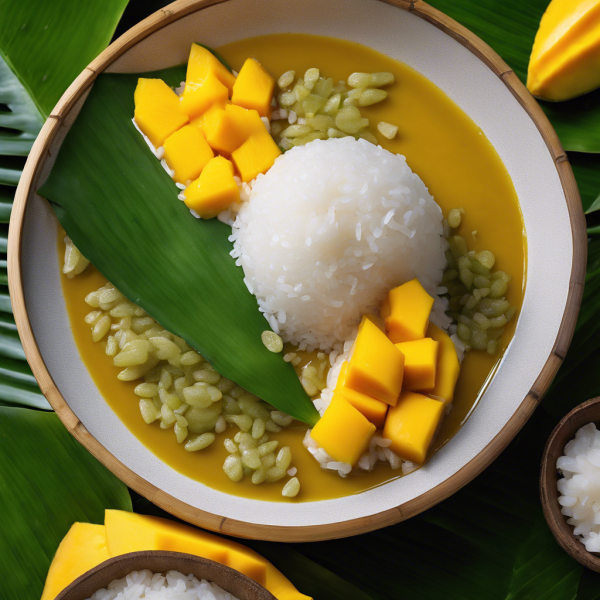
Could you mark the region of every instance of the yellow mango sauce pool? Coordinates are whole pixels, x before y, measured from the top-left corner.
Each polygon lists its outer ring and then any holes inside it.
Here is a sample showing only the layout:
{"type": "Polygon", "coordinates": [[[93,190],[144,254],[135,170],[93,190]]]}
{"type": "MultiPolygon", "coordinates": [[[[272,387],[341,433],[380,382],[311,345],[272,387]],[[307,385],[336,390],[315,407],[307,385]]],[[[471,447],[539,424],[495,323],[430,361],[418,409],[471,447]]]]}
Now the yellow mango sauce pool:
{"type": "MultiPolygon", "coordinates": [[[[291,68],[299,75],[312,66],[319,68],[322,76],[344,81],[353,72],[393,72],[396,83],[387,87],[388,97],[384,102],[360,110],[369,119],[380,144],[389,151],[405,155],[409,166],[420,176],[446,216],[451,208],[462,207],[466,210],[458,233],[464,237],[472,250],[490,250],[496,257],[495,267],[513,276],[506,299],[512,304],[521,307],[525,278],[525,234],[517,198],[510,178],[497,153],[478,127],[437,87],[410,67],[358,44],[330,38],[295,34],[279,34],[244,40],[218,48],[235,71],[239,70],[247,57],[255,57],[276,79],[291,68]],[[383,120],[397,125],[399,130],[395,140],[386,140],[376,130],[376,123],[383,120]],[[476,240],[470,233],[477,230],[476,240]]],[[[83,319],[91,309],[84,301],[86,294],[105,285],[106,279],[90,266],[84,273],[70,280],[63,276],[62,282],[73,333],[82,358],[104,398],[128,428],[148,449],[178,472],[223,492],[263,500],[282,501],[281,490],[285,481],[255,485],[246,476],[239,484],[230,481],[221,468],[227,454],[222,440],[233,433],[219,434],[216,441],[205,450],[189,453],[178,443],[172,430],[161,430],[158,424],[146,425],[141,417],[137,398],[132,391],[137,383],[118,381],[119,370],[105,354],[104,343],[93,343],[90,328],[83,319]]],[[[401,476],[386,465],[378,464],[374,470],[342,478],[337,473],[322,470],[301,443],[307,428],[300,423],[270,437],[291,447],[301,486],[300,494],[292,501],[314,501],[359,493],[401,476]]],[[[471,413],[497,366],[514,332],[516,317],[507,326],[496,355],[491,356],[484,352],[469,352],[462,366],[452,410],[443,423],[432,448],[430,455],[450,440],[471,413]]],[[[61,266],[65,250],[61,234],[58,247],[61,266]]],[[[177,201],[175,186],[173,201],[177,201]]]]}

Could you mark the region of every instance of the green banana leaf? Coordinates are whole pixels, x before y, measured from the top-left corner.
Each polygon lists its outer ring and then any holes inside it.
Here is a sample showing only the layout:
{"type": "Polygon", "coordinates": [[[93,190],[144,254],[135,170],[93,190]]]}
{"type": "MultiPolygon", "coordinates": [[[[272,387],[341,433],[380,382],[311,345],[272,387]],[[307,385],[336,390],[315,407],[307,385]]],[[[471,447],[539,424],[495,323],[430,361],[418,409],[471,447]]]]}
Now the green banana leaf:
{"type": "MultiPolygon", "coordinates": [[[[243,272],[231,258],[230,227],[216,220],[196,220],[177,198],[178,190],[133,125],[134,95],[138,75],[101,74],[97,79],[76,121],[65,139],[49,178],[38,192],[51,201],[57,217],[77,247],[128,298],[142,307],[168,330],[182,337],[195,348],[222,374],[281,410],[306,423],[314,424],[319,416],[290,364],[283,361],[282,355],[269,352],[261,341],[261,333],[269,327],[243,281],[243,272]]],[[[184,66],[152,74],[176,86],[184,77],[184,66]]]]}
{"type": "MultiPolygon", "coordinates": [[[[532,47],[541,18],[550,0],[530,0],[518,2],[508,2],[500,0],[431,0],[428,3],[454,19],[469,29],[493,48],[508,64],[515,72],[524,84],[526,82],[527,68],[532,47]]],[[[539,102],[556,130],[563,146],[567,151],[600,153],[600,90],[580,98],[561,103],[539,102]]]]}
{"type": "Polygon", "coordinates": [[[0,597],[7,600],[35,600],[40,597],[49,565],[60,541],[75,521],[103,523],[105,507],[131,511],[131,500],[126,487],[104,467],[68,433],[56,415],[27,409],[0,407],[0,507],[0,557],[0,597]]]}
{"type": "Polygon", "coordinates": [[[48,116],[66,89],[80,73],[108,44],[126,5],[128,0],[88,0],[82,3],[71,0],[55,0],[41,2],[37,0],[1,0],[0,5],[0,54],[26,90],[41,115],[48,116]]]}

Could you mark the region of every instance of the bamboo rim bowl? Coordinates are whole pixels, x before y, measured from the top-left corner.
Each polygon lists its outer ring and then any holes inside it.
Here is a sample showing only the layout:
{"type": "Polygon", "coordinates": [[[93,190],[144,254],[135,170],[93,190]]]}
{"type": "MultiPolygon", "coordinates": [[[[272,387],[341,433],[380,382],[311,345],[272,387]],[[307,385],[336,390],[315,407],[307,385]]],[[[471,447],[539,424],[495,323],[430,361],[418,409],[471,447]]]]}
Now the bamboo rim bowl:
{"type": "Polygon", "coordinates": [[[560,546],[582,565],[596,572],[600,572],[600,556],[595,553],[588,552],[585,547],[573,534],[573,527],[567,523],[566,518],[561,512],[561,508],[558,502],[559,493],[557,489],[558,473],[556,466],[557,459],[563,455],[565,445],[574,438],[577,431],[583,426],[592,422],[600,427],[600,397],[596,397],[577,406],[563,418],[555,428],[547,441],[542,458],[540,478],[540,494],[544,515],[552,533],[560,546]]]}
{"type": "Polygon", "coordinates": [[[230,535],[280,541],[312,541],[354,535],[399,522],[435,505],[468,483],[497,457],[532,414],[563,360],[572,337],[582,295],[587,249],[586,228],[577,187],[567,157],[545,116],[511,69],[477,36],[420,0],[263,0],[181,0],[147,18],[110,46],[71,85],[45,124],[31,152],[16,194],[10,227],[8,268],[12,303],[24,349],[40,387],[68,430],[96,457],[130,487],[170,513],[193,524],[230,535]],[[192,41],[200,41],[214,47],[242,38],[281,32],[313,33],[356,41],[406,63],[436,84],[482,129],[506,166],[519,197],[527,239],[527,285],[515,335],[476,409],[462,428],[421,470],[356,495],[314,503],[258,501],[224,494],[178,474],[141,445],[103,400],[80,358],[72,337],[58,276],[59,266],[56,250],[56,220],[47,203],[35,193],[46,178],[62,142],[96,78],[101,72],[142,72],[184,63],[192,41]]]}
{"type": "Polygon", "coordinates": [[[88,571],[75,580],[58,595],[55,600],[86,600],[97,591],[104,588],[114,580],[123,578],[131,572],[147,569],[155,573],[164,573],[171,570],[178,571],[185,575],[191,574],[199,580],[204,579],[217,585],[240,600],[276,600],[274,596],[260,584],[234,569],[211,560],[190,554],[166,551],[140,551],[117,556],[106,561],[88,571]]]}

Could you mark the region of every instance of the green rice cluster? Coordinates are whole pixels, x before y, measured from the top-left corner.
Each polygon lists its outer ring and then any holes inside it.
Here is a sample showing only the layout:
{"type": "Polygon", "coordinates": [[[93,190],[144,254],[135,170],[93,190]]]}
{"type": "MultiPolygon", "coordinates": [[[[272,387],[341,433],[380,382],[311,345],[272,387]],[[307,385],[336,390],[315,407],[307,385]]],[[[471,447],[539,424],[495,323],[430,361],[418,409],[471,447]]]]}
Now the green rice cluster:
{"type": "MultiPolygon", "coordinates": [[[[382,101],[387,97],[387,92],[381,88],[394,83],[394,75],[388,72],[374,73],[354,73],[345,81],[339,81],[336,85],[332,78],[322,77],[318,68],[309,68],[302,77],[296,78],[295,70],[286,72],[278,80],[279,93],[277,99],[279,108],[295,115],[293,119],[272,120],[271,133],[283,150],[315,140],[351,136],[365,139],[377,145],[377,139],[369,129],[369,120],[361,114],[360,108],[372,105],[382,101]]],[[[390,139],[395,136],[398,128],[391,124],[383,122],[377,125],[380,132],[390,139]]]]}
{"type": "Polygon", "coordinates": [[[454,232],[461,224],[462,209],[453,209],[448,216],[449,236],[448,234],[449,249],[446,253],[448,267],[443,276],[441,285],[446,288],[449,301],[448,315],[457,323],[457,334],[468,349],[485,350],[490,354],[496,353],[499,340],[504,332],[506,325],[515,314],[516,308],[505,299],[511,277],[503,271],[498,270],[494,271],[495,256],[488,250],[477,252],[469,250],[465,239],[454,232]]]}

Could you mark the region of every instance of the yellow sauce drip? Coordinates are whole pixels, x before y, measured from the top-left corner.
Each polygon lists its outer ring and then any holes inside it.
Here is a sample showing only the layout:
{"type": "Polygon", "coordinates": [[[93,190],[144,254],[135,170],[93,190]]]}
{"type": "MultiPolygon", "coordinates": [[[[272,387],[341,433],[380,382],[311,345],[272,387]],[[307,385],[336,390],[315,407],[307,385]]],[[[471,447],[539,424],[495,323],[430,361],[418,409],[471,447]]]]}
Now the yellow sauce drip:
{"type": "MultiPolygon", "coordinates": [[[[491,250],[496,257],[496,268],[512,275],[507,300],[520,308],[524,291],[525,243],[524,228],[516,194],[510,178],[495,150],[479,128],[438,88],[410,67],[358,44],[331,38],[298,34],[279,34],[243,40],[218,48],[236,71],[248,56],[255,57],[276,78],[291,68],[301,75],[307,68],[318,67],[322,76],[344,81],[352,72],[393,71],[397,83],[387,88],[389,95],[385,102],[361,110],[371,121],[372,131],[381,120],[400,126],[397,137],[390,141],[376,133],[380,144],[389,151],[405,155],[409,165],[423,180],[446,216],[451,208],[463,207],[465,211],[459,233],[465,237],[471,250],[491,250]],[[477,229],[476,241],[470,234],[477,229]]],[[[102,275],[91,266],[87,271],[71,280],[63,276],[62,284],[74,337],[82,358],[104,398],[132,433],[153,453],[180,473],[226,493],[264,500],[282,501],[281,490],[286,480],[272,484],[253,485],[248,476],[240,483],[232,483],[223,472],[222,465],[227,453],[222,442],[226,434],[221,434],[209,448],[195,453],[186,452],[176,441],[172,430],[162,431],[157,424],[146,425],[141,418],[133,383],[121,382],[115,377],[120,371],[104,353],[104,344],[93,344],[89,327],[83,318],[91,309],[84,301],[85,295],[107,283],[102,275]]],[[[301,444],[306,428],[298,425],[271,437],[292,448],[294,465],[301,483],[301,493],[294,501],[312,501],[335,498],[364,491],[399,477],[398,472],[380,464],[371,472],[345,478],[323,470],[301,444]]],[[[433,447],[433,453],[451,439],[474,408],[513,335],[516,318],[506,328],[497,356],[491,356],[484,352],[470,352],[463,363],[452,410],[442,425],[433,447]]],[[[61,265],[65,246],[60,234],[58,248],[61,265]]],[[[312,358],[304,357],[300,368],[312,358]]]]}

